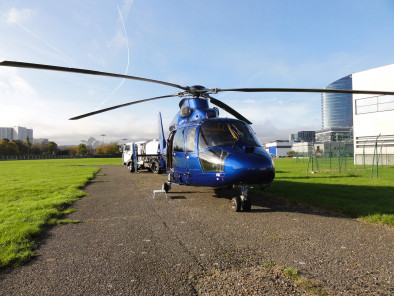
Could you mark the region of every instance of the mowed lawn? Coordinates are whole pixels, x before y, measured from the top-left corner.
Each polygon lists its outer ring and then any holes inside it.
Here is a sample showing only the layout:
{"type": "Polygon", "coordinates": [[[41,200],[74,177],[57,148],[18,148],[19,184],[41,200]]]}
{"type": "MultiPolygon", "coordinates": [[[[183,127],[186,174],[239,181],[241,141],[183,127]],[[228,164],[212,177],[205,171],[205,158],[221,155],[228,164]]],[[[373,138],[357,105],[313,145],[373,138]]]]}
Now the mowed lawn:
{"type": "MultiPolygon", "coordinates": [[[[339,171],[338,159],[331,159],[331,171],[330,166],[329,159],[319,159],[319,171],[313,174],[311,172],[307,173],[308,163],[308,159],[275,159],[276,171],[276,177],[271,188],[268,189],[274,196],[279,197],[296,204],[304,204],[361,219],[370,222],[394,225],[394,166],[379,166],[378,171],[378,177],[376,177],[376,165],[373,171],[373,178],[371,178],[371,166],[364,167],[363,165],[356,166],[352,164],[352,160],[347,160],[345,170],[345,163],[341,163],[341,171],[339,171]]],[[[309,165],[309,171],[311,171],[311,162],[309,165]]],[[[316,170],[316,163],[314,163],[314,170],[316,170]]]]}
{"type": "Polygon", "coordinates": [[[39,234],[49,225],[74,222],[60,219],[64,213],[70,212],[69,204],[86,194],[80,189],[100,170],[95,165],[118,164],[122,163],[120,159],[83,159],[49,160],[5,161],[0,162],[0,267],[11,265],[17,265],[34,255],[33,251],[36,245],[36,240],[39,234]]]}

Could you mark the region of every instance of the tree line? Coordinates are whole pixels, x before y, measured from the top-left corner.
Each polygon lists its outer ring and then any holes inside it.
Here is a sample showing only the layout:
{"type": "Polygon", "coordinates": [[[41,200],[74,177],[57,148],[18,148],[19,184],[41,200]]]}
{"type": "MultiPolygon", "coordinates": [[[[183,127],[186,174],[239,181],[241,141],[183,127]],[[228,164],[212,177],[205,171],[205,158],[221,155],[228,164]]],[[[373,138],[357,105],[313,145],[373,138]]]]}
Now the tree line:
{"type": "Polygon", "coordinates": [[[63,148],[59,148],[55,142],[48,142],[44,144],[35,143],[31,144],[28,137],[25,142],[18,140],[14,140],[4,139],[0,140],[0,155],[3,156],[31,155],[61,155],[84,156],[91,156],[95,155],[102,156],[121,156],[120,147],[117,143],[104,144],[99,146],[95,149],[91,147],[86,146],[86,144],[79,144],[78,146],[74,146],[63,148]]]}

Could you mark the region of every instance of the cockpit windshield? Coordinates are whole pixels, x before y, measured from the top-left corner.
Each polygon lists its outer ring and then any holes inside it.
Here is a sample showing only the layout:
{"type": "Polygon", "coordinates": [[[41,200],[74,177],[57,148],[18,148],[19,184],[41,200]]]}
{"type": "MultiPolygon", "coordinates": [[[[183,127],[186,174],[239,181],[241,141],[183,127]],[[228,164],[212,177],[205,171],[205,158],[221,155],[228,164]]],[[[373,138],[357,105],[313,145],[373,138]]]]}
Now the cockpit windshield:
{"type": "Polygon", "coordinates": [[[244,145],[249,146],[261,146],[253,131],[245,123],[238,121],[232,122],[211,122],[201,125],[199,133],[199,141],[198,146],[199,150],[203,150],[211,147],[225,145],[233,145],[239,141],[244,145]]]}

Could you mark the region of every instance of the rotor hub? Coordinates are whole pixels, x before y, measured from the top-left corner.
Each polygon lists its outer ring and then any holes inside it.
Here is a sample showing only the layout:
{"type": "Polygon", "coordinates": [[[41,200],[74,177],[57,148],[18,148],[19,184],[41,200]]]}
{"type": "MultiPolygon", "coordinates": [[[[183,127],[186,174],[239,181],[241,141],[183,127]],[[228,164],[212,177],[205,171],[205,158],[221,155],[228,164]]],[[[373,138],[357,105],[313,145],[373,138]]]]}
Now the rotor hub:
{"type": "Polygon", "coordinates": [[[210,89],[211,88],[206,88],[203,86],[199,85],[195,85],[189,87],[189,86],[185,88],[185,91],[177,93],[177,95],[181,97],[188,96],[194,97],[197,98],[202,97],[206,98],[209,97],[210,94],[214,94],[217,93],[217,89],[216,88],[210,89]]]}

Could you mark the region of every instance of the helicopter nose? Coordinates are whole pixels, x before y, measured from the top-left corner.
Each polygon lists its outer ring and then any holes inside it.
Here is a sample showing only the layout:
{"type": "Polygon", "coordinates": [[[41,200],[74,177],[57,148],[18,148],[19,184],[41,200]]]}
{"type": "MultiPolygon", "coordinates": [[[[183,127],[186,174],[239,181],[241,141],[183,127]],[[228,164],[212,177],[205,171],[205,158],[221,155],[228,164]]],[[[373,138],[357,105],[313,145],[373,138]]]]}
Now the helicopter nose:
{"type": "Polygon", "coordinates": [[[264,151],[255,151],[250,153],[242,151],[243,152],[237,151],[236,153],[232,153],[226,158],[225,163],[225,172],[227,176],[234,176],[233,183],[256,184],[267,184],[271,183],[275,176],[275,167],[272,158],[264,151]]]}

